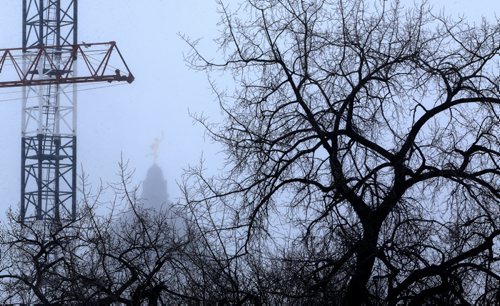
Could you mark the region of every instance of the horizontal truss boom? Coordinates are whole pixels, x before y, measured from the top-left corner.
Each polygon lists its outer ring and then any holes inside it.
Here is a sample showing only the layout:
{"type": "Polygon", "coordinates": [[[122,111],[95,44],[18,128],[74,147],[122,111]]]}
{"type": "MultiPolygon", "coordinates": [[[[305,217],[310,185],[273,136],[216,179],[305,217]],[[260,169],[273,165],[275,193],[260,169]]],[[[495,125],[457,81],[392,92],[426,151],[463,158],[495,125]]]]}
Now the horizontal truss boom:
{"type": "Polygon", "coordinates": [[[47,46],[24,48],[18,48],[0,49],[0,88],[5,87],[15,87],[60,84],[68,84],[77,83],[125,81],[129,83],[133,82],[134,78],[115,42],[114,41],[102,43],[93,43],[89,44],[85,43],[61,47],[47,46]],[[74,75],[73,67],[78,58],[79,63],[84,63],[78,71],[78,75],[74,75]],[[98,59],[92,56],[96,54],[103,55],[98,59]],[[23,59],[27,60],[27,65],[22,65],[23,59]],[[2,77],[2,75],[9,75],[5,81],[2,77]],[[114,67],[119,66],[122,70],[114,67]],[[113,64],[110,63],[113,58],[113,64]],[[24,70],[20,67],[26,67],[24,70]],[[38,67],[44,67],[42,70],[38,67]],[[40,77],[42,75],[47,77],[40,77]]]}

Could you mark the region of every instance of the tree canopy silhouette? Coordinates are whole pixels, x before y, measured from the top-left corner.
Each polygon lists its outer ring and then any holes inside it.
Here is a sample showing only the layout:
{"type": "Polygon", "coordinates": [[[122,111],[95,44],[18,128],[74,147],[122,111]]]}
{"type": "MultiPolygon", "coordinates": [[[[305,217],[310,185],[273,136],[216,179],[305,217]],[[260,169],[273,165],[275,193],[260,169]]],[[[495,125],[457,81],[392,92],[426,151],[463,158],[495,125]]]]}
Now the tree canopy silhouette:
{"type": "MultiPolygon", "coordinates": [[[[219,177],[206,177],[201,168],[191,169],[186,190],[188,200],[209,235],[237,260],[246,256],[257,258],[269,283],[258,288],[264,302],[267,296],[285,296],[290,301],[325,301],[355,305],[370,303],[471,303],[496,301],[500,285],[499,244],[500,227],[500,117],[500,23],[483,21],[474,24],[434,14],[425,2],[407,9],[398,1],[330,0],[248,0],[235,7],[221,3],[220,59],[208,59],[191,40],[193,51],[188,60],[193,67],[208,72],[224,115],[223,121],[216,125],[202,116],[198,118],[213,139],[223,145],[226,158],[225,170],[219,177]],[[215,81],[220,72],[229,74],[235,82],[232,89],[215,81]]],[[[260,279],[248,287],[257,290],[260,279]]]]}

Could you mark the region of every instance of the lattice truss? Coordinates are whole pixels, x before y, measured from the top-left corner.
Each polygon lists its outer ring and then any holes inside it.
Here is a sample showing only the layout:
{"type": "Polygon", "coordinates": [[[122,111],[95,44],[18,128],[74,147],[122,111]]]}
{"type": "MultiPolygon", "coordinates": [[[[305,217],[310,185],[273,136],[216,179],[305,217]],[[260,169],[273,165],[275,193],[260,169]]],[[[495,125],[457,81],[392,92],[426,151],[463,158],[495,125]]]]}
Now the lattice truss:
{"type": "Polygon", "coordinates": [[[132,82],[134,78],[117,47],[114,42],[77,44],[77,0],[23,0],[23,48],[0,49],[0,87],[23,87],[21,212],[21,220],[43,220],[58,221],[75,218],[76,210],[76,127],[77,83],[125,81],[132,82]]]}
{"type": "Polygon", "coordinates": [[[74,45],[77,41],[77,12],[78,4],[76,0],[23,0],[23,48],[42,46],[69,46],[74,45]]]}

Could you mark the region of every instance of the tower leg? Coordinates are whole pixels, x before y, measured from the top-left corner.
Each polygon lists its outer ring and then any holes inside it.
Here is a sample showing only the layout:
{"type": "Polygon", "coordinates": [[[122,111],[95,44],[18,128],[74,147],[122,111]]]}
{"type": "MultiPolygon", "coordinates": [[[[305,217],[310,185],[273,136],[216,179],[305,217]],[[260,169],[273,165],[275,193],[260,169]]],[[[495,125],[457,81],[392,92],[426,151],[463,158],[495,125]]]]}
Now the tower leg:
{"type": "Polygon", "coordinates": [[[22,145],[21,202],[20,217],[22,222],[41,220],[50,220],[59,224],[65,220],[74,220],[76,216],[76,183],[77,179],[76,168],[76,136],[50,136],[40,134],[36,136],[22,137],[22,145]]]}
{"type": "MultiPolygon", "coordinates": [[[[41,85],[35,88],[26,86],[23,90],[23,100],[21,176],[21,199],[20,218],[22,222],[41,221],[58,224],[76,218],[76,108],[76,94],[71,95],[69,91],[75,91],[76,87],[63,84],[41,85]]],[[[36,56],[36,52],[30,51],[29,47],[50,47],[33,72],[33,78],[42,81],[59,77],[53,70],[68,69],[73,73],[76,69],[76,63],[71,67],[62,67],[61,62],[72,54],[72,46],[77,44],[77,0],[23,0],[23,48],[25,63],[36,56]]]]}

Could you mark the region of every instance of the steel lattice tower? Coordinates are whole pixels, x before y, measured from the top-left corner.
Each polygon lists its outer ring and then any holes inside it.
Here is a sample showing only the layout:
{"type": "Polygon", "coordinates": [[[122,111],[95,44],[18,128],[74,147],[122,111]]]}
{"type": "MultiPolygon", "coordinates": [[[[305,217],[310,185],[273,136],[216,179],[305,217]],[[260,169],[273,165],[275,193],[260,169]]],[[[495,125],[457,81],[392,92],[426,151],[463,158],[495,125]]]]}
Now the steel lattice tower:
{"type": "MultiPolygon", "coordinates": [[[[52,221],[60,223],[62,219],[74,219],[76,212],[76,159],[77,155],[76,122],[76,107],[77,101],[76,84],[53,84],[23,87],[22,145],[21,204],[21,221],[37,220],[52,221]],[[33,100],[33,95],[39,97],[33,100]]],[[[23,43],[24,69],[37,56],[39,48],[46,46],[49,50],[29,73],[33,75],[33,79],[53,79],[65,72],[63,69],[69,69],[70,75],[76,72],[76,61],[69,67],[62,67],[65,58],[72,56],[72,46],[77,44],[77,18],[78,0],[23,0],[23,43]]]]}
{"type": "Polygon", "coordinates": [[[41,221],[58,224],[65,220],[74,220],[76,213],[76,168],[77,148],[76,127],[77,83],[106,82],[133,82],[134,78],[115,42],[87,43],[77,44],[77,24],[78,0],[23,0],[23,27],[22,48],[14,48],[0,49],[0,88],[15,87],[23,87],[21,179],[21,197],[20,222],[41,221]]]}

